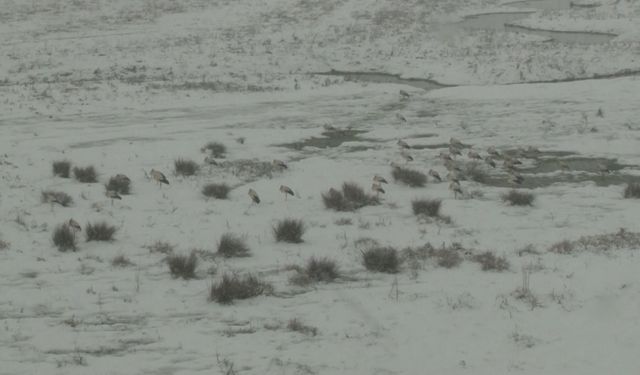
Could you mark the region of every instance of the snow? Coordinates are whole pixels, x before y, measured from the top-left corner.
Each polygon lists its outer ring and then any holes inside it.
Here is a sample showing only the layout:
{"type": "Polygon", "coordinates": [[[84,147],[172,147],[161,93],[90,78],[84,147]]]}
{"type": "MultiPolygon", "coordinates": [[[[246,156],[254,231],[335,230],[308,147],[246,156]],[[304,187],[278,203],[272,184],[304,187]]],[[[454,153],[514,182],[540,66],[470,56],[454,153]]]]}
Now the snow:
{"type": "MultiPolygon", "coordinates": [[[[638,246],[631,241],[607,251],[579,248],[570,255],[547,251],[554,243],[586,236],[639,231],[637,201],[623,198],[624,185],[587,182],[553,184],[529,190],[536,196],[532,207],[510,207],[500,198],[508,189],[462,180],[466,198],[455,200],[446,183],[429,182],[425,188],[412,188],[392,181],[390,162],[403,163],[396,141],[401,138],[414,147],[409,167],[426,173],[431,168],[447,175],[437,148],[423,148],[458,138],[483,155],[492,144],[500,151],[532,146],[544,151],[572,151],[576,156],[613,158],[629,167],[611,173],[637,178],[640,80],[636,76],[546,84],[524,82],[580,77],[637,68],[640,6],[634,1],[603,2],[597,8],[540,11],[518,24],[560,30],[612,31],[621,35],[605,45],[567,45],[517,33],[448,29],[466,15],[508,9],[501,2],[482,0],[414,1],[202,1],[50,1],[31,3],[5,1],[0,12],[0,43],[6,52],[0,58],[0,184],[0,374],[416,374],[421,373],[622,374],[639,372],[638,246]],[[397,275],[368,272],[362,264],[362,238],[399,249],[458,244],[466,248],[462,265],[447,270],[428,260],[413,269],[407,261],[397,275]],[[390,180],[381,204],[341,213],[325,209],[320,194],[351,180],[368,190],[376,173],[390,180]],[[209,287],[225,274],[250,272],[273,284],[275,293],[224,305],[209,301],[209,287]],[[72,217],[82,225],[103,220],[118,228],[113,242],[86,242],[80,233],[78,252],[59,252],[52,243],[53,228],[72,217]],[[307,74],[332,70],[385,72],[461,85],[428,92],[405,85],[345,82],[341,77],[307,74]],[[318,283],[306,288],[290,284],[290,265],[303,265],[311,256],[335,259],[344,277],[336,283],[318,283]],[[173,244],[178,255],[201,250],[196,280],[173,279],[163,254],[148,249],[156,240],[173,244]],[[293,149],[278,145],[321,136],[328,126],[366,131],[337,147],[293,149]],[[75,166],[95,165],[100,181],[89,185],[51,175],[51,162],[68,159],[75,166]],[[271,229],[281,218],[302,218],[307,229],[300,244],[276,243],[271,229]],[[251,249],[251,258],[211,257],[222,234],[241,234],[251,249]],[[451,217],[452,223],[415,218],[410,201],[419,198],[442,199],[442,214],[451,217]],[[132,178],[132,194],[113,204],[104,194],[104,183],[120,172],[132,178]],[[257,176],[239,173],[229,164],[287,160],[290,169],[257,176]],[[507,272],[485,271],[469,258],[486,250],[505,257],[511,265],[507,272]],[[229,150],[220,167],[205,164],[201,146],[210,141],[222,142],[229,150]],[[200,190],[209,182],[226,182],[233,188],[227,200],[205,199],[200,190]],[[196,177],[175,176],[172,166],[176,158],[193,159],[202,167],[196,177]],[[40,202],[42,190],[64,191],[74,199],[71,208],[40,202]],[[286,329],[291,318],[318,329],[315,337],[286,329]],[[530,273],[530,289],[537,302],[517,297],[524,273],[530,273]],[[171,184],[160,187],[146,176],[152,168],[164,172],[171,184]],[[120,268],[110,263],[115,256],[125,255],[134,265],[120,268]],[[290,186],[297,195],[284,200],[278,186],[290,186]],[[258,191],[262,203],[251,206],[249,187],[258,191]],[[518,253],[530,244],[538,253],[518,253]],[[406,101],[399,97],[400,88],[411,95],[406,101]]],[[[481,165],[491,175],[503,173],[481,165]]]]}

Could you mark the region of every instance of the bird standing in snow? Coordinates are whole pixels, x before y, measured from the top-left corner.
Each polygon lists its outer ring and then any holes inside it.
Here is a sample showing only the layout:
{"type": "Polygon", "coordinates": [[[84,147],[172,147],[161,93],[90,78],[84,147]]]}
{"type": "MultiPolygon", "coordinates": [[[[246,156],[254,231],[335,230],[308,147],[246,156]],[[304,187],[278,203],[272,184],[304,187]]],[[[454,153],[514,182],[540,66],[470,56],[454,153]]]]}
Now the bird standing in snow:
{"type": "Polygon", "coordinates": [[[409,149],[411,148],[404,140],[400,139],[397,141],[397,145],[401,147],[403,149],[409,149]]]}
{"type": "Polygon", "coordinates": [[[295,194],[292,189],[287,186],[283,185],[280,185],[280,189],[279,187],[280,192],[284,194],[285,198],[286,201],[288,195],[294,196],[295,194]]]}
{"type": "Polygon", "coordinates": [[[383,183],[386,184],[388,183],[386,179],[378,175],[375,175],[373,178],[373,182],[381,184],[383,183]]]}
{"type": "Polygon", "coordinates": [[[272,165],[276,168],[283,170],[288,168],[287,164],[284,161],[275,159],[272,161],[272,165]]]}
{"type": "Polygon", "coordinates": [[[154,169],[152,169],[150,173],[150,174],[153,179],[159,183],[159,186],[164,183],[165,184],[169,185],[169,181],[167,179],[164,174],[154,169]]]}
{"type": "Polygon", "coordinates": [[[382,188],[380,183],[376,182],[374,182],[371,187],[374,192],[376,193],[376,197],[378,197],[380,193],[385,194],[385,190],[382,188]]]}
{"type": "Polygon", "coordinates": [[[442,179],[438,172],[432,169],[430,169],[428,173],[429,175],[439,182],[442,182],[442,179]]]}
{"type": "Polygon", "coordinates": [[[457,199],[457,196],[458,194],[463,195],[463,192],[461,187],[459,183],[454,181],[452,181],[449,185],[449,190],[451,190],[454,194],[454,199],[457,199]]]}
{"type": "Polygon", "coordinates": [[[402,90],[399,90],[400,99],[402,100],[406,100],[410,98],[410,94],[406,91],[401,89],[402,90]]]}
{"type": "Polygon", "coordinates": [[[258,204],[260,203],[260,199],[258,195],[255,190],[251,189],[249,189],[248,194],[253,202],[256,204],[258,204]]]}
{"type": "Polygon", "coordinates": [[[111,204],[113,207],[113,203],[114,199],[121,200],[122,198],[116,191],[112,190],[106,190],[105,195],[107,197],[111,199],[111,204]]]}

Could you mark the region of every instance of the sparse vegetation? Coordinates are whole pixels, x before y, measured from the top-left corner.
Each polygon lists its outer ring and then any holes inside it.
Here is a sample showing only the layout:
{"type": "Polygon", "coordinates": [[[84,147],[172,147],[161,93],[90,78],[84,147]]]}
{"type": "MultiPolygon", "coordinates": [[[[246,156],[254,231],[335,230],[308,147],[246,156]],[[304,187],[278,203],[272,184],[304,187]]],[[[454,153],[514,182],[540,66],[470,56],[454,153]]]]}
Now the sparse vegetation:
{"type": "Polygon", "coordinates": [[[624,193],[624,198],[628,198],[626,199],[632,198],[639,199],[640,197],[640,183],[628,183],[625,188],[624,193]]]}
{"type": "Polygon", "coordinates": [[[198,259],[195,252],[193,250],[188,256],[186,255],[175,254],[171,255],[167,258],[167,264],[168,262],[170,272],[174,278],[193,279],[196,277],[195,272],[198,263],[198,259]]]}
{"type": "Polygon", "coordinates": [[[443,246],[437,249],[434,248],[429,244],[426,245],[426,251],[428,254],[429,258],[433,258],[438,266],[450,269],[456,267],[462,263],[463,259],[459,252],[464,248],[455,244],[448,246],[443,245],[443,246]]]}
{"type": "Polygon", "coordinates": [[[346,182],[342,184],[342,192],[332,188],[327,192],[322,194],[323,201],[326,208],[344,212],[345,211],[353,211],[362,207],[370,205],[377,205],[380,201],[376,196],[365,193],[364,189],[356,183],[346,182]]]}
{"type": "Polygon", "coordinates": [[[510,267],[508,260],[502,256],[497,256],[492,252],[486,252],[473,256],[472,259],[476,262],[480,263],[483,271],[496,271],[501,272],[509,269],[510,267]]]}
{"type": "Polygon", "coordinates": [[[57,203],[64,207],[68,207],[73,204],[73,200],[71,196],[63,192],[47,190],[46,191],[42,191],[41,198],[42,203],[57,203]]]}
{"type": "Polygon", "coordinates": [[[389,273],[396,273],[399,271],[400,261],[397,250],[391,247],[374,247],[363,251],[363,263],[366,269],[371,271],[389,273]]]}
{"type": "Polygon", "coordinates": [[[114,191],[122,195],[126,195],[130,194],[130,190],[131,180],[121,175],[110,177],[108,182],[105,186],[106,190],[110,191],[114,191]]]}
{"type": "Polygon", "coordinates": [[[258,296],[266,293],[270,293],[272,289],[271,285],[250,274],[242,276],[224,274],[221,281],[212,285],[210,291],[210,300],[223,304],[230,304],[237,299],[246,299],[258,296]]]}
{"type": "Polygon", "coordinates": [[[612,250],[621,249],[635,249],[640,248],[640,233],[636,232],[631,232],[622,228],[615,233],[601,234],[581,237],[577,240],[573,241],[565,240],[556,243],[549,247],[548,251],[561,254],[570,254],[578,250],[585,251],[590,251],[598,253],[608,252],[612,250]]]}
{"type": "Polygon", "coordinates": [[[412,201],[412,207],[414,215],[419,216],[434,217],[438,217],[442,201],[439,199],[417,199],[412,201]]]}
{"type": "Polygon", "coordinates": [[[227,258],[232,257],[245,257],[250,256],[250,250],[243,239],[235,235],[230,233],[225,233],[221,238],[218,244],[218,248],[217,253],[227,258]]]}
{"type": "Polygon", "coordinates": [[[292,219],[285,219],[278,222],[273,228],[274,235],[277,242],[299,243],[303,242],[302,237],[305,231],[304,223],[300,220],[292,219]]]}
{"type": "Polygon", "coordinates": [[[112,259],[111,264],[114,267],[125,267],[132,266],[133,264],[126,256],[122,255],[118,255],[112,259]]]}
{"type": "Polygon", "coordinates": [[[311,336],[316,336],[318,331],[319,330],[315,327],[309,326],[304,324],[299,320],[294,318],[294,319],[289,320],[287,327],[288,330],[311,336]]]}
{"type": "Polygon", "coordinates": [[[157,241],[153,243],[154,244],[144,246],[147,248],[152,252],[162,253],[163,254],[167,254],[172,253],[174,249],[174,245],[171,244],[167,242],[161,241],[157,241]]]}
{"type": "Polygon", "coordinates": [[[518,191],[514,189],[505,194],[502,195],[502,200],[508,203],[513,206],[531,206],[534,200],[535,196],[531,193],[518,191]]]}
{"type": "Polygon", "coordinates": [[[398,181],[403,183],[411,187],[424,187],[427,181],[427,177],[424,173],[414,170],[406,168],[400,167],[393,167],[392,172],[392,176],[394,181],[398,181]]]}
{"type": "Polygon", "coordinates": [[[202,194],[209,198],[223,199],[227,199],[230,188],[227,184],[223,183],[217,184],[219,183],[211,183],[204,186],[202,190],[202,194]]]}
{"type": "Polygon", "coordinates": [[[64,178],[69,178],[70,176],[70,170],[71,164],[69,161],[63,160],[65,161],[54,161],[52,165],[53,173],[54,176],[56,176],[64,178]]]}
{"type": "Polygon", "coordinates": [[[340,218],[335,221],[334,224],[338,226],[344,226],[353,225],[353,222],[351,218],[340,218]]]}
{"type": "Polygon", "coordinates": [[[181,159],[177,159],[174,161],[175,173],[176,175],[187,176],[193,176],[198,172],[199,168],[198,164],[194,160],[181,159]]]}
{"type": "Polygon", "coordinates": [[[73,168],[73,172],[76,180],[83,183],[93,183],[97,182],[97,173],[94,166],[88,166],[83,168],[77,167],[73,168]]]}
{"type": "Polygon", "coordinates": [[[56,245],[59,251],[65,252],[69,250],[73,251],[77,251],[77,246],[75,233],[67,224],[63,224],[56,227],[52,237],[54,245],[56,245]]]}
{"type": "Polygon", "coordinates": [[[105,222],[99,222],[92,224],[87,224],[85,232],[86,240],[87,242],[92,241],[113,241],[113,236],[116,231],[115,227],[110,225],[105,222]]]}
{"type": "MultiPolygon", "coordinates": [[[[201,151],[204,152],[208,152],[215,158],[224,158],[227,151],[226,147],[224,144],[217,142],[210,142],[206,144],[206,145],[202,147],[201,151]]],[[[242,141],[237,143],[244,143],[244,137],[242,141]]]]}

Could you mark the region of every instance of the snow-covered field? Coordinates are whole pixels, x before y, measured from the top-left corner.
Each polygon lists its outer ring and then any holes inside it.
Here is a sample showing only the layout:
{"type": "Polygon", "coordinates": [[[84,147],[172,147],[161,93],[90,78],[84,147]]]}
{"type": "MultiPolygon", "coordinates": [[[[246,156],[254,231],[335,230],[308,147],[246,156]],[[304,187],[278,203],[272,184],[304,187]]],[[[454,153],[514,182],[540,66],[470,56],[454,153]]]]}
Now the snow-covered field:
{"type": "MultiPolygon", "coordinates": [[[[601,6],[539,11],[517,24],[548,29],[612,32],[620,36],[603,45],[562,44],[526,34],[456,29],[455,23],[474,13],[522,10],[489,0],[405,1],[326,0],[220,1],[0,1],[0,258],[0,374],[634,374],[640,372],[640,308],[638,200],[622,198],[626,181],[639,181],[640,81],[636,76],[549,84],[527,84],[522,82],[579,78],[640,69],[640,3],[596,0],[601,6]],[[426,173],[431,169],[447,176],[440,156],[453,136],[485,157],[491,145],[501,153],[534,147],[541,153],[523,153],[521,171],[535,198],[532,206],[509,206],[501,198],[510,188],[462,180],[463,197],[456,200],[446,180],[415,189],[393,180],[391,162],[426,173]],[[342,213],[325,208],[321,194],[352,181],[368,190],[375,174],[389,180],[380,204],[342,213]],[[230,274],[255,274],[274,288],[264,295],[224,305],[209,300],[210,287],[230,274]],[[378,71],[460,85],[426,92],[406,85],[347,82],[339,76],[307,74],[332,70],[378,71]],[[312,257],[334,259],[342,275],[335,283],[291,284],[292,265],[302,266],[312,257]],[[361,254],[373,243],[398,249],[404,260],[396,275],[366,271],[361,254]],[[195,280],[171,277],[166,254],[151,250],[159,240],[173,245],[175,254],[199,254],[195,280]],[[81,224],[77,251],[59,252],[51,239],[55,228],[72,218],[81,224]],[[52,162],[67,159],[73,167],[96,166],[98,184],[52,176],[52,162]],[[272,227],[285,218],[303,219],[306,229],[301,244],[275,242],[272,227]],[[218,241],[225,232],[244,237],[252,256],[228,259],[215,255],[218,241]],[[105,195],[105,182],[120,172],[132,179],[132,193],[112,203],[105,195]],[[415,217],[412,199],[442,199],[441,214],[451,221],[415,217]],[[103,220],[117,228],[113,242],[85,242],[86,225],[103,220]],[[438,265],[438,256],[419,252],[427,243],[459,255],[463,262],[449,269],[438,265]],[[476,258],[487,251],[507,260],[508,269],[483,271],[476,258]],[[201,147],[212,140],[227,145],[227,156],[207,164],[201,147]],[[201,188],[212,181],[232,186],[228,199],[206,199],[201,188]],[[175,159],[195,159],[201,168],[194,177],[174,175],[175,159]],[[43,190],[64,191],[74,199],[69,207],[41,202],[43,190]],[[329,147],[288,147],[283,145],[334,136],[329,147]],[[151,169],[163,171],[171,184],[161,186],[147,177],[151,169]],[[404,161],[397,139],[407,141],[413,161],[404,161]],[[288,170],[270,170],[272,159],[287,161],[288,170]],[[297,195],[285,200],[278,186],[289,185],[297,195]],[[247,192],[252,187],[262,202],[252,205],[247,192]],[[549,251],[564,240],[568,255],[549,251]],[[599,160],[621,169],[601,172],[599,160]],[[267,172],[254,174],[240,167],[250,165],[267,172]],[[309,327],[292,331],[293,319],[309,327]],[[131,261],[112,264],[115,257],[131,261]]],[[[477,171],[488,181],[504,181],[503,159],[495,169],[480,161],[477,171]]],[[[470,166],[466,148],[457,163],[470,166]]]]}

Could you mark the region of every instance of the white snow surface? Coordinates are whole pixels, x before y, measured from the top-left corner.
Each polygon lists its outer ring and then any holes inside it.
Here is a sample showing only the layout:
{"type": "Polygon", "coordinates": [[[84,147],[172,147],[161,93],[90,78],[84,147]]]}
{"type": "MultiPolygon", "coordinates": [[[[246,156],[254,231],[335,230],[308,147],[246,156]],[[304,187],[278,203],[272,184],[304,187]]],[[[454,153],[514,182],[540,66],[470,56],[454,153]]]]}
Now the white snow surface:
{"type": "MultiPolygon", "coordinates": [[[[218,1],[6,1],[0,3],[0,218],[0,374],[632,374],[640,372],[640,293],[638,245],[631,240],[605,250],[579,246],[569,255],[548,251],[553,244],[595,235],[635,236],[640,218],[637,199],[623,199],[624,183],[602,186],[594,181],[555,184],[524,190],[536,195],[532,207],[511,207],[500,199],[509,189],[463,180],[464,199],[455,199],[445,182],[414,188],[393,181],[390,163],[404,163],[396,142],[401,138],[414,147],[408,167],[425,173],[432,168],[447,175],[437,148],[420,147],[447,143],[454,136],[484,155],[492,144],[500,151],[532,146],[544,151],[572,151],[572,156],[615,159],[626,167],[611,174],[638,177],[640,128],[640,79],[633,77],[534,84],[521,82],[575,78],[639,69],[640,3],[626,0],[600,2],[596,8],[539,12],[519,24],[552,29],[614,32],[621,36],[604,45],[571,45],[541,41],[533,35],[487,31],[438,33],[442,25],[460,21],[465,15],[513,8],[491,0],[397,1],[332,0],[218,1]],[[406,261],[397,275],[366,271],[362,261],[362,238],[399,249],[460,244],[465,259],[457,268],[442,268],[430,258],[414,267],[406,261]],[[345,213],[325,209],[321,194],[351,180],[368,190],[376,173],[389,180],[380,204],[345,213]],[[209,300],[210,286],[227,273],[251,273],[274,285],[273,293],[224,305],[209,300]],[[73,217],[83,226],[102,220],[118,228],[112,242],[86,242],[80,232],[77,252],[58,252],[51,239],[54,228],[73,217]],[[332,69],[385,72],[461,85],[430,91],[404,85],[346,82],[340,77],[308,74],[332,69]],[[201,147],[209,141],[223,142],[229,151],[221,162],[286,160],[290,169],[257,178],[205,163],[201,147]],[[311,257],[335,259],[343,276],[336,282],[300,287],[290,283],[291,265],[303,265],[311,257]],[[178,255],[201,249],[196,280],[173,279],[164,254],[148,250],[157,240],[173,244],[178,255]],[[326,148],[289,148],[281,145],[321,136],[327,126],[363,131],[357,140],[326,148]],[[99,182],[87,184],[51,175],[53,160],[97,168],[99,182]],[[221,236],[229,232],[242,236],[252,250],[250,258],[212,257],[221,236]],[[306,230],[301,244],[275,242],[272,227],[283,218],[303,219],[306,230]],[[416,198],[442,199],[441,211],[451,222],[418,219],[410,204],[416,198]],[[132,178],[132,193],[113,203],[104,195],[104,183],[119,172],[132,178]],[[485,271],[470,258],[489,250],[510,263],[507,271],[485,271]],[[209,182],[225,182],[233,187],[227,200],[205,199],[200,190],[209,182]],[[177,158],[197,160],[201,168],[195,177],[179,177],[172,172],[177,158]],[[74,199],[70,208],[41,202],[42,191],[64,191],[74,199]],[[292,331],[286,327],[293,318],[318,330],[316,336],[292,331]],[[160,187],[146,176],[152,168],[164,172],[171,184],[160,187]],[[517,297],[524,273],[530,273],[530,301],[517,297]],[[125,268],[112,266],[112,258],[123,255],[134,264],[125,268]],[[277,187],[289,185],[297,194],[285,200],[277,187]],[[258,191],[262,203],[251,206],[249,187],[258,191]],[[400,88],[411,95],[406,101],[399,97],[400,88]],[[529,244],[536,252],[520,252],[529,244]]],[[[482,164],[480,168],[491,176],[500,173],[482,164]]]]}

